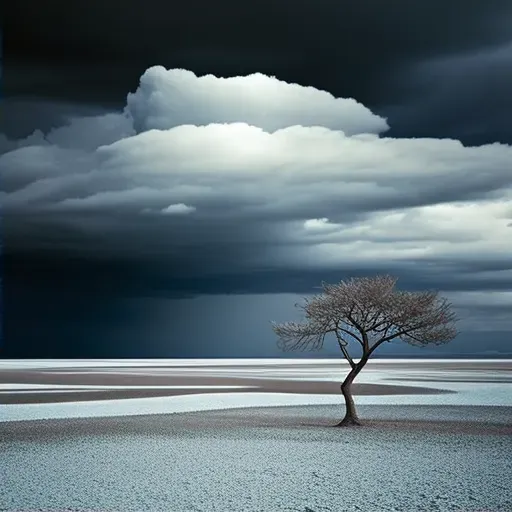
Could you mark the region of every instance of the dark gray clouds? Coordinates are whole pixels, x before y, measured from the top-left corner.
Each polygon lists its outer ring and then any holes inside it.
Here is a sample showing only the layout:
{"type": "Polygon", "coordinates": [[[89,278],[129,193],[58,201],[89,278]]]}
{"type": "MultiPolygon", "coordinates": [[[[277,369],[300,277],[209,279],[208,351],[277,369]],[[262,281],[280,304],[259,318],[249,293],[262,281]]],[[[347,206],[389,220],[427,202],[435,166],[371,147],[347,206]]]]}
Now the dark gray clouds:
{"type": "MultiPolygon", "coordinates": [[[[225,5],[154,8],[149,1],[140,10],[126,3],[117,11],[107,2],[73,3],[73,13],[59,2],[49,2],[43,13],[21,1],[9,7],[6,45],[4,137],[0,137],[5,261],[5,331],[6,355],[133,356],[276,355],[267,323],[272,312],[283,320],[291,314],[289,294],[310,293],[320,281],[387,271],[400,275],[400,285],[410,289],[436,287],[450,296],[465,315],[466,336],[453,350],[456,354],[487,350],[476,345],[481,333],[468,338],[468,331],[512,331],[507,314],[512,286],[512,154],[510,131],[510,96],[506,94],[512,34],[504,20],[512,18],[510,2],[466,2],[433,2],[353,3],[314,2],[287,4],[281,2],[225,5]],[[237,294],[251,322],[240,312],[229,330],[229,301],[219,294],[237,294]],[[208,73],[224,77],[260,73],[226,80],[198,76],[208,73]],[[254,294],[267,294],[267,306],[254,294]],[[192,72],[165,70],[182,66],[192,72]]],[[[508,351],[504,337],[489,349],[508,351]]]]}
{"type": "MultiPolygon", "coordinates": [[[[43,7],[33,0],[18,0],[5,7],[5,68],[3,87],[7,106],[13,97],[37,97],[52,100],[108,106],[124,106],[126,91],[135,88],[141,74],[152,65],[190,69],[198,74],[214,73],[219,76],[233,76],[260,72],[287,81],[326,90],[338,97],[353,97],[376,112],[386,116],[393,114],[393,130],[400,136],[451,136],[457,130],[472,143],[511,142],[510,123],[504,123],[503,110],[509,104],[506,95],[494,95],[498,85],[506,91],[512,89],[508,62],[495,62],[491,54],[511,41],[512,5],[508,0],[466,0],[462,6],[460,0],[396,1],[365,0],[358,2],[324,0],[294,2],[270,0],[255,2],[222,1],[213,3],[206,0],[176,3],[153,0],[128,0],[121,5],[115,2],[48,0],[43,7]],[[477,122],[489,131],[476,127],[477,135],[465,133],[466,113],[446,125],[445,116],[459,116],[461,110],[467,111],[467,101],[460,96],[474,97],[479,112],[477,122]],[[475,87],[462,60],[477,56],[473,70],[483,78],[475,87]],[[421,110],[426,94],[429,98],[428,117],[424,115],[414,123],[410,111],[421,110]],[[450,59],[449,70],[429,69],[438,59],[450,59]],[[445,86],[446,76],[453,86],[449,92],[445,86]],[[464,93],[454,86],[457,81],[464,93]],[[497,105],[488,109],[485,104],[497,105]]],[[[32,132],[26,108],[18,120],[1,120],[11,131],[19,123],[32,132]]]]}
{"type": "Polygon", "coordinates": [[[509,91],[512,90],[512,39],[503,44],[458,54],[438,56],[428,60],[413,64],[395,78],[395,83],[406,82],[418,93],[413,97],[397,99],[396,106],[388,106],[385,110],[388,116],[396,121],[398,128],[392,134],[406,136],[427,136],[435,132],[444,136],[458,138],[468,144],[480,144],[485,141],[500,141],[510,143],[512,139],[512,130],[509,116],[512,111],[512,96],[509,91]]]}

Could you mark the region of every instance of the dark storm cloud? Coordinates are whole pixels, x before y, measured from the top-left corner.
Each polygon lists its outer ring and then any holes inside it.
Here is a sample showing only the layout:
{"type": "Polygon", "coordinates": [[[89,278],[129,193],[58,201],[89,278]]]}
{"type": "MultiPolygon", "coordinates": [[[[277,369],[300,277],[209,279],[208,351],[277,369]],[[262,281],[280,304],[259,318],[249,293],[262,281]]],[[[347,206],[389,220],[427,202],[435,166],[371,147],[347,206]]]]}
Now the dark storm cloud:
{"type": "MultiPolygon", "coordinates": [[[[385,272],[396,273],[405,289],[437,288],[451,295],[473,328],[496,321],[496,329],[511,330],[506,317],[508,291],[512,288],[511,247],[512,192],[509,76],[512,4],[508,1],[393,2],[261,2],[250,5],[232,2],[171,4],[167,2],[47,2],[44,9],[27,0],[8,5],[4,83],[5,107],[0,123],[0,163],[4,217],[7,355],[22,354],[21,341],[34,357],[68,357],[233,355],[228,344],[244,337],[242,327],[232,335],[222,330],[230,314],[211,319],[212,329],[226,338],[214,349],[191,340],[208,334],[180,324],[178,318],[210,312],[220,294],[235,294],[247,301],[261,293],[273,306],[252,311],[265,317],[253,330],[263,339],[270,339],[267,321],[279,303],[270,299],[283,292],[307,294],[324,281],[385,272]],[[226,81],[182,71],[167,72],[164,68],[182,68],[223,77],[260,73],[226,81]],[[141,338],[155,341],[141,352],[141,338]],[[163,313],[155,319],[152,307],[163,313]]],[[[251,353],[245,344],[237,355],[266,355],[270,347],[251,353]]]]}
{"type": "Polygon", "coordinates": [[[107,113],[104,108],[88,104],[66,103],[61,100],[45,101],[38,98],[22,97],[3,98],[1,103],[2,113],[0,120],[0,133],[12,139],[22,139],[33,133],[37,129],[47,134],[52,128],[64,125],[73,118],[99,115],[107,113]]]}
{"type": "Polygon", "coordinates": [[[512,62],[512,34],[510,40],[505,44],[470,52],[443,56],[416,63],[395,77],[395,83],[406,82],[415,94],[408,99],[401,98],[397,105],[382,108],[380,112],[392,119],[396,128],[390,134],[394,136],[427,136],[432,133],[446,137],[459,138],[467,144],[480,144],[485,141],[512,142],[512,130],[510,120],[512,109],[512,62]]]}
{"type": "Polygon", "coordinates": [[[1,156],[7,271],[21,279],[24,267],[32,270],[31,280],[52,275],[50,268],[66,269],[75,277],[62,282],[80,282],[83,287],[127,295],[189,293],[243,292],[295,291],[296,278],[286,279],[286,271],[315,275],[335,269],[351,271],[422,266],[460,265],[459,270],[443,273],[444,288],[450,289],[459,281],[475,281],[479,264],[499,262],[507,247],[509,206],[512,177],[509,171],[512,149],[502,144],[466,148],[456,140],[390,138],[374,134],[386,130],[388,124],[359,103],[260,75],[223,79],[156,67],[146,71],[136,92],[129,95],[125,112],[78,119],[44,134],[38,131],[25,141],[3,141],[10,151],[1,156]]]}
{"type": "MultiPolygon", "coordinates": [[[[316,80],[340,80],[340,76],[332,76],[333,66],[341,68],[354,84],[337,86],[352,88],[354,95],[362,94],[373,70],[383,70],[397,63],[422,60],[448,53],[467,52],[483,47],[505,42],[510,34],[508,22],[512,8],[507,0],[466,1],[463,6],[456,0],[440,0],[412,3],[407,0],[399,0],[386,4],[376,0],[367,0],[355,3],[326,1],[289,3],[284,1],[267,0],[246,4],[232,0],[213,3],[204,0],[175,4],[154,0],[128,0],[121,5],[112,2],[76,1],[72,6],[64,0],[50,0],[42,7],[29,0],[18,0],[6,8],[6,51],[9,58],[20,62],[24,59],[59,64],[71,61],[76,64],[68,72],[70,84],[79,89],[79,68],[99,65],[106,69],[110,63],[116,62],[136,79],[145,68],[157,63],[167,67],[191,66],[188,59],[196,60],[193,70],[202,74],[215,71],[231,76],[259,71],[266,74],[273,74],[289,66],[290,72],[303,70],[305,83],[330,90],[325,83],[311,82],[312,70],[323,70],[316,80]],[[351,75],[358,70],[360,76],[355,79],[351,75]]],[[[28,85],[29,79],[14,81],[15,93],[28,85]]],[[[114,75],[113,71],[100,88],[105,91],[114,75]]],[[[331,91],[338,96],[347,96],[347,89],[331,91]]],[[[126,83],[127,76],[121,75],[117,88],[126,83]]],[[[280,76],[285,80],[301,81],[295,76],[280,76]]],[[[41,83],[49,77],[39,76],[41,83]]]]}
{"type": "MultiPolygon", "coordinates": [[[[397,113],[393,124],[397,135],[407,134],[407,130],[427,136],[451,136],[450,126],[445,130],[442,115],[426,123],[422,120],[415,123],[409,113],[421,108],[425,91],[415,83],[418,79],[416,68],[446,56],[472,55],[508,43],[512,38],[512,4],[507,0],[474,1],[444,0],[413,2],[402,0],[385,3],[378,0],[355,2],[342,1],[290,2],[269,0],[248,4],[236,1],[171,3],[153,0],[130,0],[122,4],[76,0],[72,6],[63,0],[46,1],[44,8],[30,0],[11,2],[6,11],[6,69],[3,86],[5,96],[34,96],[111,106],[124,104],[127,86],[134,86],[145,69],[156,64],[169,68],[187,68],[199,74],[213,73],[222,76],[234,76],[258,72],[328,91],[338,97],[353,97],[386,116],[397,113]]],[[[471,142],[510,141],[508,128],[495,126],[495,133],[460,133],[471,142]]],[[[458,103],[458,93],[454,89],[447,98],[435,83],[429,100],[434,107],[449,102],[458,103]]],[[[504,109],[503,96],[492,95],[493,86],[482,94],[504,109]]],[[[492,123],[495,114],[480,109],[483,123],[492,123]]],[[[484,64],[480,71],[483,76],[486,69],[484,64]]]]}

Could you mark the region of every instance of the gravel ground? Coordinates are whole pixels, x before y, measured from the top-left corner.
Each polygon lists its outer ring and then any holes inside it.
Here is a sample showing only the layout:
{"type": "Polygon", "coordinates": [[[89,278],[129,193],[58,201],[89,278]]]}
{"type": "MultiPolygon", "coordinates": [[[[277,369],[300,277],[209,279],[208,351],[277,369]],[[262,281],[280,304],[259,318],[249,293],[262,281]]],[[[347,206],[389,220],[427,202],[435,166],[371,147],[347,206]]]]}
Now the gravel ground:
{"type": "Polygon", "coordinates": [[[388,511],[512,511],[512,407],[432,406],[359,406],[360,416],[366,419],[366,426],[347,429],[332,428],[342,411],[339,406],[269,407],[160,415],[30,421],[0,423],[3,482],[0,492],[0,511],[69,511],[262,512],[295,511],[299,512],[388,511]]]}

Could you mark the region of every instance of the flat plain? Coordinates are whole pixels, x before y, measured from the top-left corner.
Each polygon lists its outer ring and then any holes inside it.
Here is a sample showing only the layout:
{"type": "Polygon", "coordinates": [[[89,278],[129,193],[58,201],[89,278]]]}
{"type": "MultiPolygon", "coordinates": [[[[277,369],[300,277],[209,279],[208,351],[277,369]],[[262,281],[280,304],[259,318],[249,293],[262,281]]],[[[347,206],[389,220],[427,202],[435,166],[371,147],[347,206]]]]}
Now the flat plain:
{"type": "Polygon", "coordinates": [[[339,385],[349,366],[338,360],[220,360],[0,361],[0,440],[5,478],[0,493],[0,511],[245,511],[376,511],[511,511],[512,503],[512,360],[376,360],[369,363],[354,385],[355,399],[364,427],[343,429],[332,427],[344,414],[339,385]]]}

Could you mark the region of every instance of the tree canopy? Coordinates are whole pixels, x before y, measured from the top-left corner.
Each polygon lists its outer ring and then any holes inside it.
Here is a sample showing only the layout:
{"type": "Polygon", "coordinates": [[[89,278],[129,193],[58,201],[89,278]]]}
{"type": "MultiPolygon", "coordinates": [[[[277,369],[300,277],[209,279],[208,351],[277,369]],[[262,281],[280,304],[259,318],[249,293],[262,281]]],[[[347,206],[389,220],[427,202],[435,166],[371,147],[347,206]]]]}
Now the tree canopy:
{"type": "Polygon", "coordinates": [[[350,339],[360,345],[363,357],[367,358],[383,343],[398,338],[410,344],[418,346],[446,344],[457,335],[456,323],[457,319],[450,303],[433,291],[410,292],[398,290],[396,286],[397,278],[387,275],[373,277],[355,278],[335,284],[322,283],[322,294],[304,300],[304,304],[296,305],[304,311],[304,322],[273,323],[273,328],[279,339],[277,344],[283,351],[298,350],[318,350],[322,348],[326,334],[333,333],[344,356],[354,368],[355,364],[347,349],[350,339]]]}

